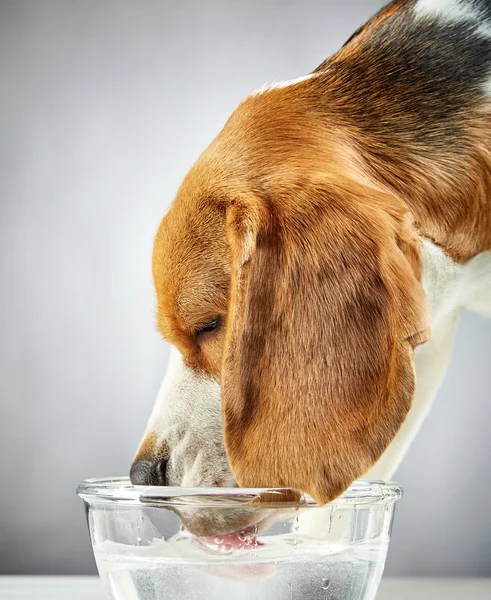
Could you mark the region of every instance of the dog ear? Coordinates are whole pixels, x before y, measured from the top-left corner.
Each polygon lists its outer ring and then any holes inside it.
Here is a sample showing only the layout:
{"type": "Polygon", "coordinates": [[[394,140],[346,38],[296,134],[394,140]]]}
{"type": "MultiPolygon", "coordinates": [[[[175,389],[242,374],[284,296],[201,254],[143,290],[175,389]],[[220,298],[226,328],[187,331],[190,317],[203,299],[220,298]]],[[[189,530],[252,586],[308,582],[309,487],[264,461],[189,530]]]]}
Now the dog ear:
{"type": "Polygon", "coordinates": [[[380,192],[353,185],[322,181],[280,190],[281,204],[272,193],[267,203],[256,197],[236,202],[227,209],[227,231],[232,257],[231,293],[222,372],[223,415],[226,447],[233,474],[242,487],[288,487],[308,493],[319,503],[328,503],[373,466],[396,435],[410,409],[415,386],[413,348],[430,337],[425,295],[419,281],[420,271],[418,247],[406,211],[380,192]]]}

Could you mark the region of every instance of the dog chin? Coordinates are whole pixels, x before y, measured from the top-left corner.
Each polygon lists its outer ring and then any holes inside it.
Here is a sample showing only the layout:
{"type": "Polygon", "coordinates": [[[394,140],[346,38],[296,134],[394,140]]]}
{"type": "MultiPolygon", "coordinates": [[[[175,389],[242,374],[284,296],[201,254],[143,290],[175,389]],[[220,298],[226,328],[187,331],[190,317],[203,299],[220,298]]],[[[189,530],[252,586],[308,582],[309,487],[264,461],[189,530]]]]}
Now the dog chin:
{"type": "Polygon", "coordinates": [[[278,510],[250,508],[197,509],[191,508],[175,508],[173,509],[180,518],[184,528],[196,538],[200,540],[208,540],[229,537],[230,541],[236,536],[236,544],[240,543],[239,536],[246,536],[255,535],[266,528],[277,518],[278,510]]]}
{"type": "MultiPolygon", "coordinates": [[[[197,538],[212,538],[244,534],[257,533],[266,529],[274,522],[286,516],[298,507],[298,503],[302,501],[300,493],[292,490],[284,490],[280,491],[267,491],[241,507],[237,505],[232,507],[228,506],[221,507],[197,508],[191,506],[172,508],[180,518],[184,528],[197,538]]],[[[241,541],[237,537],[236,544],[241,541]]]]}

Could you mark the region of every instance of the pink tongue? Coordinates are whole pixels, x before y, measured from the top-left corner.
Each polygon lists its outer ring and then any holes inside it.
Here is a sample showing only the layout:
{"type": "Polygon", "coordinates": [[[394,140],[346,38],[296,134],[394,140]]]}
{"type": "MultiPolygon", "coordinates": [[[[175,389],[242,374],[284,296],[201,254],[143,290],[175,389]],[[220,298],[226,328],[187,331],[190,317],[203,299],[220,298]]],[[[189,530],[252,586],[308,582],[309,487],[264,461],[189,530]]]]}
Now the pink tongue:
{"type": "MultiPolygon", "coordinates": [[[[203,569],[219,577],[242,581],[249,580],[260,581],[276,572],[276,565],[261,564],[227,565],[227,564],[206,567],[203,569]]],[[[265,544],[259,541],[255,535],[248,534],[247,532],[241,532],[220,536],[195,538],[198,543],[213,550],[226,553],[241,549],[248,550],[253,550],[265,544]]]]}
{"type": "Polygon", "coordinates": [[[258,541],[256,537],[243,532],[241,533],[234,533],[221,536],[196,538],[199,543],[208,547],[216,548],[219,550],[227,552],[237,549],[253,549],[264,545],[262,542],[258,541]]]}

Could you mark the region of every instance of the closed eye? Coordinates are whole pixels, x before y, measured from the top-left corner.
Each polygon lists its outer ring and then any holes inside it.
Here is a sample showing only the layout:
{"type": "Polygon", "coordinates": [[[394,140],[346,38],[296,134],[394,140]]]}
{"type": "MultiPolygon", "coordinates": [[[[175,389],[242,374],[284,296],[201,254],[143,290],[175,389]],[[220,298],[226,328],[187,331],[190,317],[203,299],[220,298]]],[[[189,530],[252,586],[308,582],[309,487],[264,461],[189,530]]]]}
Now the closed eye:
{"type": "Polygon", "coordinates": [[[196,328],[195,332],[195,336],[196,335],[207,332],[211,332],[217,329],[221,323],[222,318],[220,317],[222,316],[217,315],[210,321],[196,328]]]}

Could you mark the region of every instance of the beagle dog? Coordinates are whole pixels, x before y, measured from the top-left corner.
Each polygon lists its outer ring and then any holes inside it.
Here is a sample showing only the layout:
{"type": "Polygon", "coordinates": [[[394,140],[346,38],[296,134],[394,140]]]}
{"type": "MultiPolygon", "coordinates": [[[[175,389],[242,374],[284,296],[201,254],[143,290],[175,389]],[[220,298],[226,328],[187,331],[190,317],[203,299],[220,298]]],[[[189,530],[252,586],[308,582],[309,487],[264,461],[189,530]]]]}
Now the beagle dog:
{"type": "Polygon", "coordinates": [[[462,307],[491,317],[491,0],[394,0],[357,31],[338,52],[305,77],[260,88],[241,103],[186,176],[156,235],[153,256],[153,274],[158,302],[157,327],[173,348],[169,368],[130,473],[133,483],[194,487],[205,486],[279,487],[306,492],[322,505],[334,499],[358,478],[391,479],[426,416],[448,365],[462,307]]]}

